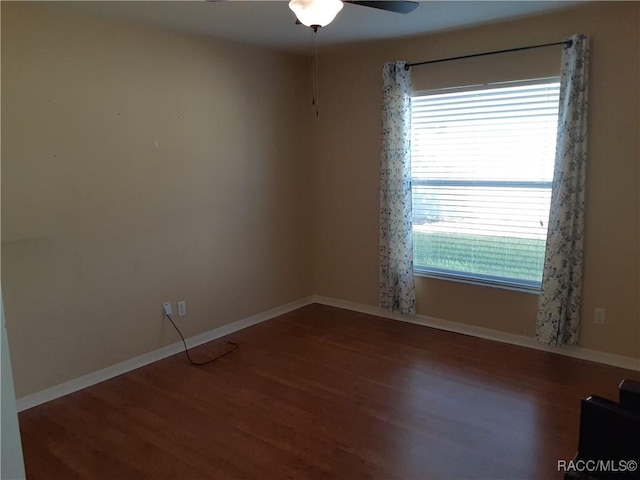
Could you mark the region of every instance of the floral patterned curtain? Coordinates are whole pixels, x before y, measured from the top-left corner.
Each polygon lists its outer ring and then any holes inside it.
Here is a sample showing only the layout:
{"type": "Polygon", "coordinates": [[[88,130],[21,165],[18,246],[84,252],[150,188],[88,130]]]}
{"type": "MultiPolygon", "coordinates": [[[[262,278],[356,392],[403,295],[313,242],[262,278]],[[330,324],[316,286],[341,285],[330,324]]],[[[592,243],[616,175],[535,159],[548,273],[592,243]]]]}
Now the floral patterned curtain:
{"type": "Polygon", "coordinates": [[[575,35],[570,38],[572,44],[564,49],[562,59],[558,130],[550,215],[542,282],[542,290],[539,298],[536,328],[536,340],[551,345],[576,344],[578,339],[582,281],[582,267],[584,224],[585,176],[587,149],[588,64],[589,50],[588,37],[584,35],[575,35]]]}
{"type": "Polygon", "coordinates": [[[413,269],[413,257],[411,175],[410,149],[411,145],[411,77],[405,62],[385,63],[383,70],[382,121],[381,171],[380,178],[380,306],[408,315],[415,312],[415,299],[413,269]]]}

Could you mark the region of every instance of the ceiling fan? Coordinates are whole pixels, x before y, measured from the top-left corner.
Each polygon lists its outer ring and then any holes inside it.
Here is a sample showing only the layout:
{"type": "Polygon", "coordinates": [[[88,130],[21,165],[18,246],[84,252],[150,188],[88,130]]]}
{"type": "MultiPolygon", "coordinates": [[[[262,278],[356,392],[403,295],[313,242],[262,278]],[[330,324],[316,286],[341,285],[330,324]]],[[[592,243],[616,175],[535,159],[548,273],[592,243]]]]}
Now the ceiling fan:
{"type": "Polygon", "coordinates": [[[313,73],[313,96],[312,103],[315,107],[317,116],[319,115],[317,97],[318,99],[318,64],[317,41],[316,36],[318,29],[327,25],[333,21],[336,16],[342,9],[345,3],[362,6],[375,8],[391,12],[407,14],[411,12],[417,8],[419,2],[413,1],[409,1],[393,0],[389,1],[335,0],[289,0],[289,8],[294,12],[297,18],[296,23],[302,24],[313,29],[313,61],[312,65],[313,73]]]}
{"type": "Polygon", "coordinates": [[[408,1],[392,0],[388,1],[334,0],[292,0],[288,3],[290,8],[296,15],[298,22],[317,31],[318,28],[326,26],[333,20],[343,7],[344,3],[380,9],[386,11],[405,14],[409,13],[416,9],[418,5],[418,1],[408,1]]]}
{"type": "MultiPolygon", "coordinates": [[[[288,4],[290,9],[294,12],[297,18],[296,23],[310,27],[313,31],[313,61],[312,65],[313,71],[313,96],[312,103],[315,107],[316,111],[316,116],[318,116],[318,59],[316,35],[319,28],[326,26],[334,20],[336,16],[342,9],[345,3],[354,5],[374,8],[390,12],[405,14],[412,12],[418,7],[419,1],[387,0],[389,1],[377,0],[370,1],[358,0],[290,0],[288,4]]],[[[206,0],[210,2],[218,2],[226,0],[206,0]]]]}
{"type": "MultiPolygon", "coordinates": [[[[372,1],[356,0],[290,0],[289,5],[290,9],[296,14],[297,19],[296,23],[304,25],[311,28],[315,31],[319,28],[323,27],[332,22],[343,7],[344,3],[361,6],[374,8],[390,12],[405,14],[410,13],[418,7],[419,1],[387,0],[376,0],[372,1]]],[[[224,0],[206,0],[210,2],[226,1],[224,0]]]]}

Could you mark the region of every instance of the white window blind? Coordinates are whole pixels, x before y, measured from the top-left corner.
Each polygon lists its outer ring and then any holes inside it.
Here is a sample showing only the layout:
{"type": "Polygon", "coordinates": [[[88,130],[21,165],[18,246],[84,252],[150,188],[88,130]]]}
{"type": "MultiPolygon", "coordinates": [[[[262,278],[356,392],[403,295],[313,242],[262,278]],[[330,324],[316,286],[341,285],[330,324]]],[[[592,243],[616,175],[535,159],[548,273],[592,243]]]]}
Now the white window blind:
{"type": "Polygon", "coordinates": [[[457,279],[529,289],[540,289],[550,202],[558,115],[559,83],[557,79],[546,79],[541,81],[511,83],[458,90],[438,91],[415,95],[412,100],[412,163],[414,267],[417,272],[457,279]]]}

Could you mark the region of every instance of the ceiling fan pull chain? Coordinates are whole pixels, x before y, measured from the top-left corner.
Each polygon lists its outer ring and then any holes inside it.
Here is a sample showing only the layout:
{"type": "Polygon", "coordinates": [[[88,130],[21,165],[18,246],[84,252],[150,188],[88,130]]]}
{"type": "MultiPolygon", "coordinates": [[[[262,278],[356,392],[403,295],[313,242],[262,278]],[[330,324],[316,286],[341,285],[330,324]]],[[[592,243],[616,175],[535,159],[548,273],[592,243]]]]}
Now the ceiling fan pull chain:
{"type": "Polygon", "coordinates": [[[312,79],[312,104],[315,108],[316,118],[319,114],[318,105],[318,66],[317,59],[318,55],[317,38],[317,28],[312,28],[312,63],[311,67],[312,79]]]}
{"type": "Polygon", "coordinates": [[[316,112],[316,117],[320,116],[319,115],[319,102],[318,67],[318,51],[317,30],[313,32],[314,38],[314,49],[313,72],[313,94],[314,98],[313,102],[315,106],[316,112]]]}

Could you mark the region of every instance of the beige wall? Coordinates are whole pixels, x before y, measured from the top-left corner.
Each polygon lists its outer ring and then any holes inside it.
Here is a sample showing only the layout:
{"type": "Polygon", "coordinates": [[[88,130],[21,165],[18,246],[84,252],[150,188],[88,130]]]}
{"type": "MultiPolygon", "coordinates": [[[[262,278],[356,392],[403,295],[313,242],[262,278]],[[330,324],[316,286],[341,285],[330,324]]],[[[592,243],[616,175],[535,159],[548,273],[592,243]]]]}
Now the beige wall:
{"type": "MultiPolygon", "coordinates": [[[[376,306],[378,301],[378,184],[381,70],[383,62],[399,60],[420,61],[562,40],[574,33],[586,33],[592,37],[588,178],[583,309],[580,345],[595,350],[640,357],[639,266],[639,211],[640,51],[640,3],[595,3],[549,15],[404,40],[365,43],[323,51],[320,64],[322,109],[316,128],[317,156],[313,172],[315,183],[314,208],[314,291],[318,294],[376,306]],[[592,324],[594,307],[606,308],[606,326],[592,324]]],[[[527,336],[534,336],[536,295],[417,277],[417,313],[527,336]]],[[[560,48],[544,49],[421,67],[413,69],[414,89],[422,89],[551,76],[559,73],[560,48]]]]}
{"type": "Polygon", "coordinates": [[[308,96],[307,59],[163,30],[61,13],[42,5],[2,3],[2,282],[17,394],[22,396],[178,341],[176,333],[160,314],[162,301],[187,301],[188,316],[178,321],[187,337],[312,294],[308,242],[310,227],[305,125],[310,119],[308,96]]]}

